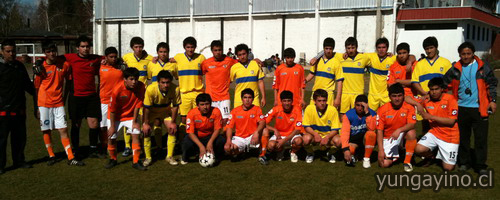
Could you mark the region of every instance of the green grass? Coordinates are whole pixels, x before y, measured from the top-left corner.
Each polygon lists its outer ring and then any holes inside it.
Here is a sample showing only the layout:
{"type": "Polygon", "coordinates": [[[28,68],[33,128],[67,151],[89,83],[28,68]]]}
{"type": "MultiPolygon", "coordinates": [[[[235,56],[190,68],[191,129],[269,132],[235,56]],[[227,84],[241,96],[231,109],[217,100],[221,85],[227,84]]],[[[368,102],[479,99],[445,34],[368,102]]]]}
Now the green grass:
{"type": "MultiPolygon", "coordinates": [[[[301,156],[298,164],[291,163],[287,160],[282,162],[271,161],[270,166],[261,166],[254,157],[239,162],[223,161],[219,166],[212,168],[202,168],[196,163],[191,163],[185,166],[170,166],[161,160],[156,162],[144,173],[131,168],[131,158],[118,157],[120,165],[110,170],[103,169],[107,159],[84,159],[87,165],[83,167],[68,166],[63,161],[49,167],[44,160],[47,155],[37,121],[29,113],[27,122],[28,130],[28,140],[25,152],[27,160],[35,164],[33,169],[21,169],[11,170],[0,176],[0,199],[60,199],[64,198],[79,199],[205,199],[313,199],[387,199],[429,198],[450,199],[462,198],[467,199],[491,199],[498,198],[500,192],[497,188],[491,189],[443,189],[437,193],[429,189],[425,189],[418,193],[413,193],[406,189],[391,190],[386,188],[382,193],[376,192],[375,173],[394,172],[402,172],[402,164],[398,164],[388,169],[380,169],[375,162],[370,169],[363,169],[360,162],[353,168],[346,167],[341,161],[333,164],[318,159],[312,164],[306,164],[301,156]]],[[[497,168],[500,164],[499,152],[500,134],[499,112],[490,119],[489,149],[488,162],[490,167],[497,168]]],[[[58,134],[54,132],[52,137],[55,151],[62,159],[64,155],[58,134]]],[[[414,172],[442,172],[440,167],[434,165],[427,168],[415,168],[414,172]]],[[[88,145],[87,129],[85,124],[81,131],[81,146],[88,145]]],[[[263,109],[266,113],[272,105],[272,92],[268,91],[268,105],[263,109]]],[[[495,181],[500,180],[499,175],[495,173],[495,181]]],[[[8,166],[12,165],[9,152],[8,166]]],[[[309,98],[310,92],[306,92],[305,99],[309,98]]]]}

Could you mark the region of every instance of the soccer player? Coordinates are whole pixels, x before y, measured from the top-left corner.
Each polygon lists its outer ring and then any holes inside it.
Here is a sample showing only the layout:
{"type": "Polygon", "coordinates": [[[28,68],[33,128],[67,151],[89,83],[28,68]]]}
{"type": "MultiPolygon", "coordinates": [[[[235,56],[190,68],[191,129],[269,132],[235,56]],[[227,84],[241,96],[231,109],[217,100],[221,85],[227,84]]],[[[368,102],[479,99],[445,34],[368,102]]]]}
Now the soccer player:
{"type": "Polygon", "coordinates": [[[416,138],[416,133],[415,129],[416,119],[415,111],[414,107],[404,102],[404,89],[402,85],[398,83],[395,83],[388,88],[390,103],[387,103],[378,109],[377,114],[377,131],[378,155],[378,162],[380,167],[385,168],[390,167],[393,163],[393,162],[399,158],[399,147],[404,137],[406,141],[405,145],[406,153],[403,166],[405,172],[411,172],[414,167],[410,164],[417,143],[416,138]]]}
{"type": "Polygon", "coordinates": [[[63,88],[67,89],[67,85],[65,86],[65,80],[70,79],[70,71],[71,69],[68,63],[61,59],[57,59],[57,48],[55,44],[48,43],[43,45],[42,49],[46,57],[46,59],[43,65],[43,73],[35,77],[35,86],[37,94],[39,116],[40,124],[43,135],[44,142],[50,157],[47,163],[50,166],[56,163],[56,159],[53,150],[51,142],[51,130],[56,129],[59,131],[62,143],[66,152],[68,160],[68,165],[82,166],[86,165],[82,162],[75,159],[71,148],[70,141],[67,130],[66,116],[64,108],[63,88]]]}
{"type": "Polygon", "coordinates": [[[216,107],[212,106],[211,96],[206,93],[202,93],[197,96],[196,101],[197,107],[193,109],[188,113],[186,126],[188,135],[185,136],[183,141],[182,148],[183,153],[182,156],[181,164],[187,164],[189,156],[195,151],[199,150],[199,158],[206,154],[205,153],[209,152],[216,156],[219,160],[224,154],[224,146],[226,142],[224,137],[219,134],[222,128],[222,116],[220,110],[216,107]]]}
{"type": "Polygon", "coordinates": [[[429,121],[430,129],[419,141],[415,149],[417,155],[429,158],[435,157],[433,151],[438,147],[436,159],[442,159],[442,166],[444,170],[451,171],[454,169],[458,155],[460,136],[457,122],[458,108],[457,100],[452,95],[443,92],[446,88],[442,77],[435,77],[428,81],[429,95],[430,98],[425,100],[424,106],[420,105],[419,104],[418,109],[424,119],[429,121]]]}
{"type": "Polygon", "coordinates": [[[290,160],[294,163],[298,162],[298,157],[296,153],[301,149],[303,141],[301,136],[302,124],[302,111],[300,105],[294,105],[294,95],[291,91],[285,90],[280,93],[281,105],[273,107],[266,115],[266,127],[267,131],[271,130],[275,134],[270,138],[268,147],[269,152],[278,152],[278,161],[282,161],[283,157],[284,146],[291,146],[292,148],[290,154],[290,160]],[[275,127],[271,126],[270,124],[273,119],[275,119],[275,127]]]}
{"type": "MultiPolygon", "coordinates": [[[[306,159],[306,163],[312,163],[314,159],[314,153],[312,145],[320,144],[320,149],[325,149],[330,148],[330,150],[326,153],[330,163],[335,163],[336,159],[333,154],[337,146],[340,147],[341,143],[339,133],[341,126],[337,109],[334,106],[327,104],[328,92],[322,89],[316,89],[313,94],[314,105],[311,104],[307,106],[304,112],[303,123],[306,133],[303,137],[303,144],[307,153],[306,159]]],[[[326,50],[326,54],[328,54],[326,50]]]]}
{"type": "Polygon", "coordinates": [[[340,137],[342,144],[342,150],[344,155],[344,159],[348,165],[353,165],[356,159],[356,150],[364,146],[365,150],[363,162],[363,167],[368,168],[370,167],[370,157],[376,142],[375,124],[376,112],[369,108],[367,96],[362,94],[356,97],[355,102],[355,107],[346,112],[343,117],[340,137]],[[362,144],[364,139],[364,145],[362,144]]]}
{"type": "MultiPolygon", "coordinates": [[[[259,146],[261,136],[262,132],[265,127],[265,121],[260,107],[253,104],[255,96],[254,95],[254,90],[247,88],[241,91],[241,98],[243,102],[242,106],[235,107],[231,112],[231,116],[226,127],[226,142],[224,146],[224,149],[226,153],[234,156],[249,150],[251,148],[255,148],[259,146]],[[233,129],[236,130],[233,136],[233,129]]],[[[258,160],[261,164],[266,164],[266,161],[260,156],[258,160]]]]}
{"type": "Polygon", "coordinates": [[[107,148],[107,133],[109,124],[107,124],[108,109],[113,88],[121,82],[123,81],[123,76],[121,68],[119,64],[118,57],[118,50],[114,47],[108,47],[105,51],[105,56],[106,64],[101,65],[99,72],[99,92],[101,104],[101,120],[100,124],[101,130],[101,145],[105,145],[103,149],[107,148]]]}
{"type": "Polygon", "coordinates": [[[165,159],[170,165],[177,165],[178,163],[173,157],[176,138],[176,133],[177,129],[176,120],[179,106],[181,102],[180,97],[180,90],[173,82],[173,76],[168,70],[163,70],[158,73],[156,83],[152,84],[147,87],[144,100],[143,117],[144,147],[146,158],[143,163],[144,166],[148,166],[152,162],[151,151],[151,125],[153,125],[153,134],[159,150],[162,150],[162,124],[164,124],[167,129],[168,138],[167,145],[167,155],[165,159]]]}
{"type": "Polygon", "coordinates": [[[230,78],[232,82],[236,82],[234,97],[233,107],[235,108],[242,105],[243,98],[236,98],[241,96],[244,89],[249,88],[254,91],[255,97],[252,104],[258,106],[264,107],[266,104],[265,88],[263,78],[264,80],[265,75],[256,60],[249,60],[248,54],[249,50],[248,46],[245,44],[240,44],[235,47],[236,56],[237,54],[239,63],[233,65],[230,72],[230,78]]]}
{"type": "Polygon", "coordinates": [[[387,83],[388,87],[396,83],[399,83],[404,86],[405,96],[405,101],[410,104],[415,106],[417,105],[408,100],[408,98],[419,101],[413,97],[417,94],[413,92],[411,84],[411,75],[414,68],[418,61],[414,61],[411,63],[408,62],[410,55],[410,47],[408,43],[400,43],[396,48],[397,53],[396,60],[398,62],[395,62],[391,65],[389,70],[387,83]]]}
{"type": "MultiPolygon", "coordinates": [[[[342,86],[344,77],[341,64],[339,60],[334,58],[334,54],[333,50],[335,47],[335,42],[333,38],[326,38],[323,43],[323,48],[324,54],[318,62],[316,66],[312,66],[310,70],[310,74],[306,78],[306,83],[312,80],[312,78],[316,77],[312,91],[320,89],[327,91],[328,97],[327,104],[333,106],[337,109],[339,108],[341,102],[342,90],[342,86]],[[336,90],[337,94],[334,101],[334,90],[336,90]]],[[[313,98],[311,98],[311,106],[313,102],[315,102],[313,98]]]]}
{"type": "Polygon", "coordinates": [[[212,106],[217,107],[221,111],[222,117],[222,124],[226,124],[229,118],[230,114],[230,107],[231,105],[229,93],[230,79],[230,73],[232,66],[238,62],[230,57],[223,54],[223,43],[219,40],[214,40],[211,44],[211,50],[214,56],[204,61],[203,61],[201,66],[203,75],[205,75],[206,87],[206,91],[211,97],[212,102],[212,106]]]}
{"type": "Polygon", "coordinates": [[[110,169],[117,165],[116,140],[118,136],[118,132],[123,126],[126,130],[127,134],[132,134],[133,163],[132,168],[143,171],[148,169],[139,162],[140,150],[140,143],[139,138],[140,132],[139,113],[139,109],[143,106],[143,102],[145,90],[145,85],[139,81],[139,71],[135,68],[128,68],[123,71],[123,82],[116,86],[113,90],[109,106],[108,125],[109,123],[108,136],[108,148],[110,159],[105,168],[110,169]]]}
{"type": "Polygon", "coordinates": [[[301,65],[294,62],[296,55],[294,48],[286,48],[284,52],[285,63],[278,66],[274,73],[273,90],[274,88],[274,107],[282,104],[279,98],[281,93],[286,90],[291,92],[294,94],[293,105],[297,107],[305,107],[305,103],[303,99],[304,90],[305,86],[304,77],[304,69],[301,65]]]}
{"type": "Polygon", "coordinates": [[[170,49],[168,44],[164,42],[160,42],[157,46],[156,48],[158,56],[157,61],[155,62],[149,62],[147,69],[147,76],[150,81],[151,79],[151,84],[156,84],[157,82],[157,76],[160,71],[165,70],[169,71],[171,75],[177,79],[178,79],[178,73],[177,64],[172,62],[170,62],[169,55],[170,49]]]}

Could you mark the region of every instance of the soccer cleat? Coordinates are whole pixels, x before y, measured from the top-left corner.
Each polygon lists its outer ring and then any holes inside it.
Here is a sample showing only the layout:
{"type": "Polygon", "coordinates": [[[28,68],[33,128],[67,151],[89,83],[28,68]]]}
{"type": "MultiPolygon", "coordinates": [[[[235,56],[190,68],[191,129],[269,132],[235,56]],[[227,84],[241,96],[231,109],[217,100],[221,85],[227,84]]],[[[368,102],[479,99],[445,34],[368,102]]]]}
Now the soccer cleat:
{"type": "Polygon", "coordinates": [[[277,152],[276,155],[276,160],[278,161],[282,161],[284,158],[284,151],[279,151],[281,152],[277,152]]]}
{"type": "MultiPolygon", "coordinates": [[[[172,157],[166,157],[165,161],[171,165],[172,165],[174,166],[180,164],[172,157]]],[[[188,164],[187,163],[186,161],[185,164],[182,165],[188,164]]],[[[182,163],[184,161],[181,161],[181,165],[182,163]]]]}
{"type": "Polygon", "coordinates": [[[290,155],[290,161],[293,163],[297,163],[298,161],[298,157],[295,153],[291,152],[290,155]]]}
{"type": "Polygon", "coordinates": [[[57,161],[55,157],[50,157],[48,161],[47,160],[47,165],[50,166],[54,165],[57,161]]]}
{"type": "Polygon", "coordinates": [[[187,165],[188,163],[188,161],[181,160],[180,163],[182,165],[187,165]]]}
{"type": "Polygon", "coordinates": [[[134,163],[132,166],[133,168],[138,170],[141,171],[146,171],[147,169],[147,167],[142,165],[141,163],[134,163]]]}
{"type": "Polygon", "coordinates": [[[132,153],[132,152],[131,148],[125,148],[122,154],[123,157],[127,157],[131,155],[132,153]]]}
{"type": "Polygon", "coordinates": [[[405,163],[403,164],[404,168],[404,171],[407,172],[412,172],[413,171],[413,167],[412,167],[411,163],[405,163]]]}
{"type": "Polygon", "coordinates": [[[336,163],[336,159],[334,155],[332,154],[333,155],[329,155],[329,162],[333,164],[336,163]]]}
{"type": "Polygon", "coordinates": [[[306,158],[306,163],[312,163],[314,159],[314,155],[310,154],[312,155],[307,155],[306,158]]]}
{"type": "Polygon", "coordinates": [[[258,162],[259,162],[263,165],[268,165],[269,163],[268,158],[267,160],[266,156],[261,156],[258,158],[258,162]]]}
{"type": "Polygon", "coordinates": [[[144,165],[146,167],[150,165],[152,161],[153,162],[154,161],[150,159],[152,158],[147,158],[143,160],[145,161],[141,163],[143,164],[141,165],[144,165]]]}
{"type": "Polygon", "coordinates": [[[364,168],[366,169],[371,167],[370,158],[363,158],[363,165],[362,163],[363,167],[364,168]]]}
{"type": "Polygon", "coordinates": [[[107,163],[105,166],[106,169],[110,169],[117,165],[118,164],[116,160],[112,159],[109,159],[108,165],[107,163]]]}
{"type": "Polygon", "coordinates": [[[85,166],[85,163],[81,161],[75,160],[77,159],[71,159],[73,160],[68,160],[67,164],[71,166],[85,166]]]}

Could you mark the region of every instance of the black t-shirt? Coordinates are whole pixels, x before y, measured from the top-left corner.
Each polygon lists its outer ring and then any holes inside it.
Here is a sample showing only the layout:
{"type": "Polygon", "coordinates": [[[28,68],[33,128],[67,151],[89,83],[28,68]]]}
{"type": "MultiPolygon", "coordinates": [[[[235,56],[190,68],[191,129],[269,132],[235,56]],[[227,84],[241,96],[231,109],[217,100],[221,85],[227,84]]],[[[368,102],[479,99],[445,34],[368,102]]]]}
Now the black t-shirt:
{"type": "Polygon", "coordinates": [[[0,58],[0,111],[6,111],[17,112],[22,111],[26,109],[26,104],[25,91],[32,95],[36,93],[32,82],[29,77],[29,76],[25,67],[21,62],[17,61],[6,63],[0,58]]]}

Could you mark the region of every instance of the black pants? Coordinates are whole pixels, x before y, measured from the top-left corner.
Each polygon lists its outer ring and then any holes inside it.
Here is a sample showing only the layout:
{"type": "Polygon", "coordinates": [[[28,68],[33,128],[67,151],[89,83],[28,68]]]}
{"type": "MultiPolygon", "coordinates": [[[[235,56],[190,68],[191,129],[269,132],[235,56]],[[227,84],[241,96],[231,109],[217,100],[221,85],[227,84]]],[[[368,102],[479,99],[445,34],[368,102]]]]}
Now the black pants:
{"type": "Polygon", "coordinates": [[[481,117],[478,108],[459,107],[458,114],[458,123],[460,134],[460,141],[458,157],[458,165],[465,165],[473,167],[476,169],[486,169],[487,167],[486,163],[487,155],[488,129],[488,118],[481,117]],[[475,162],[473,163],[471,155],[471,149],[470,147],[472,131],[474,132],[474,151],[475,162]]]}
{"type": "Polygon", "coordinates": [[[10,132],[11,136],[11,151],[13,163],[15,165],[19,165],[25,162],[25,158],[24,151],[26,143],[26,115],[18,115],[16,116],[1,116],[0,119],[0,169],[4,169],[6,164],[6,154],[7,142],[10,132]]]}
{"type": "MultiPolygon", "coordinates": [[[[197,144],[192,141],[188,134],[186,134],[183,140],[182,145],[182,158],[185,162],[188,160],[189,156],[193,155],[199,152],[199,148],[197,144]]],[[[220,135],[214,140],[213,147],[216,158],[222,158],[221,156],[225,155],[224,154],[224,146],[226,141],[225,138],[220,135]]],[[[200,142],[206,147],[211,137],[211,134],[210,136],[199,138],[200,142]]]]}

